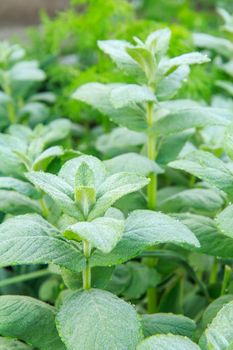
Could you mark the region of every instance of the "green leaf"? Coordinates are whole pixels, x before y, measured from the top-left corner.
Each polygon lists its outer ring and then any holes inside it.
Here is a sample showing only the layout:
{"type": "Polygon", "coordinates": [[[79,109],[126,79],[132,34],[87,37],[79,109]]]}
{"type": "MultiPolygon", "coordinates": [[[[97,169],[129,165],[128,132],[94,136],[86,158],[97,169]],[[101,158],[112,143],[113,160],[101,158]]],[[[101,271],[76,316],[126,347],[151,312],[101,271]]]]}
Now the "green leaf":
{"type": "Polygon", "coordinates": [[[165,198],[159,205],[159,209],[166,213],[179,212],[187,212],[200,214],[205,215],[215,215],[223,206],[225,202],[223,197],[218,191],[210,189],[200,189],[190,189],[179,192],[165,198]]]}
{"type": "Polygon", "coordinates": [[[137,350],[200,350],[199,346],[194,343],[189,339],[181,336],[175,335],[155,335],[142,341],[137,347],[137,350]]]}
{"type": "Polygon", "coordinates": [[[196,323],[189,318],[182,315],[177,315],[169,313],[156,313],[158,314],[142,315],[142,320],[143,330],[145,337],[148,337],[157,334],[170,334],[185,336],[192,338],[196,329],[196,323]]]}
{"type": "Polygon", "coordinates": [[[124,230],[124,221],[108,217],[104,217],[95,219],[91,222],[80,222],[73,225],[67,227],[67,228],[64,232],[64,236],[69,239],[80,240],[85,240],[91,243],[92,246],[100,250],[105,253],[109,253],[116,245],[119,240],[120,240],[124,230]]]}
{"type": "Polygon", "coordinates": [[[131,173],[122,172],[120,173],[114,174],[108,177],[102,184],[98,189],[97,194],[97,199],[96,203],[88,216],[88,220],[92,220],[97,217],[100,216],[119,199],[124,196],[130,193],[135,192],[142,188],[148,184],[149,180],[143,176],[131,173]]]}
{"type": "Polygon", "coordinates": [[[73,188],[75,187],[75,180],[77,172],[80,166],[83,162],[87,164],[92,171],[94,176],[94,184],[95,188],[97,188],[102,184],[106,177],[106,170],[102,162],[97,158],[92,156],[85,155],[69,160],[62,167],[59,173],[59,177],[63,179],[73,188]]]}
{"type": "Polygon", "coordinates": [[[173,68],[182,65],[202,64],[208,62],[210,62],[210,60],[207,55],[205,55],[199,52],[190,52],[192,53],[187,53],[180,56],[175,57],[167,60],[161,61],[161,63],[159,65],[159,70],[162,71],[163,74],[165,74],[173,68]]]}
{"type": "Polygon", "coordinates": [[[136,153],[127,153],[120,155],[113,158],[109,160],[104,161],[106,168],[109,172],[111,174],[122,172],[130,172],[140,174],[146,176],[150,173],[152,172],[156,174],[160,174],[164,172],[162,168],[158,167],[160,166],[156,164],[156,162],[150,160],[146,157],[138,154],[136,153]]]}
{"type": "Polygon", "coordinates": [[[39,65],[37,61],[24,61],[16,63],[11,69],[10,68],[9,75],[11,80],[16,81],[41,81],[45,80],[46,76],[44,72],[39,68],[39,65]]]}
{"type": "Polygon", "coordinates": [[[0,350],[33,350],[33,348],[17,340],[1,337],[0,338],[0,350]]]}
{"type": "Polygon", "coordinates": [[[160,60],[165,54],[166,56],[167,50],[168,50],[171,37],[171,30],[168,28],[164,28],[151,33],[147,38],[145,44],[148,49],[160,60]]]}
{"type": "Polygon", "coordinates": [[[216,86],[217,86],[225,90],[229,95],[233,96],[233,84],[231,82],[219,80],[216,82],[216,86]]]}
{"type": "Polygon", "coordinates": [[[231,302],[222,307],[222,308],[217,314],[212,321],[204,333],[200,340],[200,345],[203,350],[207,350],[212,349],[225,350],[229,349],[230,350],[233,342],[233,335],[232,331],[233,319],[233,302],[231,302]]]}
{"type": "Polygon", "coordinates": [[[0,225],[0,238],[1,242],[0,249],[0,266],[2,267],[11,265],[30,264],[42,264],[53,263],[71,270],[77,272],[81,271],[85,264],[84,258],[75,246],[61,238],[59,231],[38,215],[34,214],[26,214],[9,219],[0,225]]]}
{"type": "Polygon", "coordinates": [[[142,144],[146,143],[146,135],[140,132],[131,131],[126,128],[122,128],[118,127],[120,128],[115,128],[108,134],[101,135],[97,140],[96,145],[96,147],[100,152],[105,153],[113,151],[118,150],[126,149],[128,152],[129,148],[130,148],[142,145],[142,144]]]}
{"type": "Polygon", "coordinates": [[[233,196],[233,175],[232,173],[224,162],[216,157],[212,154],[208,152],[202,151],[195,151],[188,154],[185,158],[169,163],[172,168],[183,170],[196,176],[210,184],[222,190],[228,194],[233,196]]]}
{"type": "Polygon", "coordinates": [[[4,190],[0,190],[0,211],[11,214],[16,215],[18,215],[28,213],[36,213],[41,214],[41,210],[39,205],[36,200],[31,199],[24,195],[20,193],[13,191],[4,190]]]}
{"type": "Polygon", "coordinates": [[[226,294],[216,299],[211,303],[208,306],[205,310],[203,314],[202,321],[202,327],[205,328],[210,324],[217,314],[222,308],[225,305],[232,301],[233,301],[233,295],[231,294],[226,294]]]}
{"type": "Polygon", "coordinates": [[[231,57],[233,53],[233,45],[231,41],[223,38],[216,37],[211,35],[199,33],[194,33],[196,34],[193,34],[194,43],[197,47],[209,49],[216,51],[218,54],[223,55],[227,57],[231,57]]]}
{"type": "Polygon", "coordinates": [[[64,180],[60,177],[52,174],[43,172],[30,172],[26,174],[28,179],[37,187],[49,195],[57,204],[63,212],[74,217],[78,219],[78,220],[83,219],[83,215],[74,201],[74,195],[72,187],[64,180]]]}
{"type": "Polygon", "coordinates": [[[229,205],[221,212],[217,215],[216,220],[217,225],[220,231],[225,235],[229,237],[233,238],[233,205],[229,205]]]}
{"type": "Polygon", "coordinates": [[[200,248],[197,250],[201,253],[213,256],[225,258],[233,258],[233,242],[232,238],[227,237],[222,234],[218,228],[214,220],[207,217],[189,214],[176,214],[176,217],[186,225],[195,234],[198,239],[200,243],[200,248]]]}
{"type": "Polygon", "coordinates": [[[119,84],[119,87],[117,87],[113,88],[110,94],[110,100],[115,109],[126,107],[137,103],[142,104],[146,102],[155,102],[156,100],[155,96],[150,89],[145,86],[141,86],[136,84],[119,84]]]}
{"type": "Polygon", "coordinates": [[[24,296],[0,296],[0,334],[6,337],[13,337],[24,341],[28,344],[42,350],[65,350],[65,346],[61,341],[57,332],[55,324],[55,318],[56,310],[51,306],[38,300],[24,296]]]}
{"type": "Polygon", "coordinates": [[[180,106],[180,108],[178,108],[173,111],[168,112],[165,116],[161,118],[156,122],[154,127],[155,131],[158,135],[168,135],[183,131],[192,128],[203,128],[207,126],[219,125],[220,126],[227,126],[231,124],[233,119],[233,115],[231,111],[227,109],[221,108],[207,107],[197,106],[189,107],[183,106],[185,107],[180,106]]]}
{"type": "Polygon", "coordinates": [[[175,71],[166,76],[159,82],[157,86],[156,95],[158,99],[163,101],[164,100],[170,99],[175,96],[175,95],[182,86],[184,82],[185,82],[189,75],[190,71],[189,67],[187,65],[183,65],[178,67],[175,71]]]}
{"type": "Polygon", "coordinates": [[[232,159],[233,159],[233,124],[232,124],[227,128],[226,129],[223,142],[224,142],[224,148],[227,153],[228,156],[232,159]]]}
{"type": "Polygon", "coordinates": [[[31,197],[36,197],[38,196],[38,192],[36,190],[30,183],[20,180],[16,179],[12,177],[0,177],[0,189],[9,190],[13,190],[18,192],[26,196],[31,197]]]}
{"type": "Polygon", "coordinates": [[[108,54],[115,64],[122,70],[128,74],[136,75],[136,76],[141,74],[141,71],[137,63],[132,59],[128,53],[127,54],[126,48],[131,47],[133,47],[129,42],[121,40],[107,40],[103,41],[98,41],[98,45],[101,50],[105,53],[108,54]]]}
{"type": "Polygon", "coordinates": [[[163,243],[172,243],[182,245],[186,244],[189,245],[199,247],[199,242],[191,231],[184,225],[180,222],[164,214],[157,212],[146,210],[136,210],[130,214],[126,221],[124,234],[121,240],[113,250],[111,253],[103,255],[98,252],[93,253],[90,260],[92,266],[108,266],[122,263],[140,254],[144,250],[155,245],[163,243]]]}
{"type": "Polygon", "coordinates": [[[145,75],[149,81],[150,82],[154,82],[156,69],[156,61],[154,57],[150,51],[145,47],[138,46],[136,47],[130,47],[126,48],[127,53],[135,60],[145,74],[145,75]]]}
{"type": "Polygon", "coordinates": [[[112,121],[121,126],[124,126],[136,131],[140,131],[147,130],[147,123],[145,119],[145,111],[139,106],[135,104],[132,104],[129,106],[121,108],[115,108],[111,102],[110,96],[112,92],[115,88],[118,88],[122,84],[109,84],[91,83],[83,85],[76,90],[72,96],[73,98],[85,103],[96,109],[103,114],[109,117],[112,121]]]}
{"type": "Polygon", "coordinates": [[[34,161],[32,167],[33,170],[36,171],[42,170],[46,170],[48,166],[55,157],[58,157],[64,155],[64,151],[62,147],[60,146],[55,146],[51,147],[42,152],[34,161]]]}
{"type": "Polygon", "coordinates": [[[68,350],[88,350],[92,349],[99,350],[135,350],[136,346],[142,337],[139,319],[135,310],[131,305],[118,298],[114,295],[108,292],[96,289],[92,289],[87,291],[79,291],[75,293],[70,297],[65,300],[57,316],[57,320],[59,332],[68,350]]]}

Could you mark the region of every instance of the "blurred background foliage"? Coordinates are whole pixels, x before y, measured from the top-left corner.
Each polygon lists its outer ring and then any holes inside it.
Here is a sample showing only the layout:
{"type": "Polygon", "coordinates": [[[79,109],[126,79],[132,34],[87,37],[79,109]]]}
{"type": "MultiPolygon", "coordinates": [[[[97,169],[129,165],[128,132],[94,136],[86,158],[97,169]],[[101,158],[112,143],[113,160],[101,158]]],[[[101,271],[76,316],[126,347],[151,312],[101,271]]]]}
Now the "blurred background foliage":
{"type": "MultiPolygon", "coordinates": [[[[133,36],[137,36],[143,40],[151,32],[159,28],[169,26],[173,33],[169,55],[174,56],[196,49],[192,42],[192,33],[199,32],[207,33],[218,36],[225,36],[220,30],[221,21],[215,9],[220,6],[233,13],[233,2],[229,0],[120,0],[71,0],[69,8],[59,13],[56,17],[51,19],[45,12],[41,13],[41,27],[29,30],[28,57],[38,59],[48,75],[47,86],[43,87],[56,93],[58,98],[54,115],[68,117],[77,122],[81,122],[88,125],[102,117],[80,105],[75,101],[71,100],[70,96],[77,87],[87,82],[93,81],[106,82],[128,80],[97,47],[97,40],[112,39],[122,39],[131,41],[133,36]]],[[[222,79],[222,74],[212,65],[203,65],[192,68],[189,81],[180,92],[178,98],[191,98],[211,103],[211,95],[217,91],[214,83],[215,79],[222,79]]]]}

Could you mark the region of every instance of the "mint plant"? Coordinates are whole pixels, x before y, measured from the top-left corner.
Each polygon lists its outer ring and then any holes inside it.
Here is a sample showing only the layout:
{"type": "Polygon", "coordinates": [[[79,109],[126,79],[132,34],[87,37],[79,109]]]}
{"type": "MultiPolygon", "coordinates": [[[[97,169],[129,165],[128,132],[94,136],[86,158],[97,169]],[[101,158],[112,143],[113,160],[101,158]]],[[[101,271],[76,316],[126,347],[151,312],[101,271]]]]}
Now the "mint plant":
{"type": "MultiPolygon", "coordinates": [[[[90,105],[109,117],[113,122],[130,130],[130,143],[134,138],[137,146],[142,144],[146,150],[144,154],[151,162],[159,161],[164,166],[171,160],[176,158],[190,136],[190,128],[199,129],[211,125],[230,125],[232,118],[232,113],[227,109],[213,108],[200,105],[196,102],[189,100],[169,100],[174,97],[189,75],[189,66],[193,64],[200,64],[209,62],[209,58],[196,51],[172,58],[167,57],[171,33],[169,29],[165,28],[150,34],[144,42],[134,37],[135,45],[125,41],[111,40],[98,42],[100,49],[110,56],[117,66],[134,79],[135,83],[126,84],[120,83],[111,84],[89,83],[78,88],[73,95],[73,98],[90,105]]],[[[149,172],[150,181],[147,187],[147,208],[154,210],[158,209],[157,174],[164,172],[155,162],[154,167],[149,172]]],[[[119,169],[123,167],[128,170],[131,166],[130,161],[134,155],[130,153],[110,159],[109,164],[119,169]]],[[[151,289],[148,293],[148,307],[151,313],[155,311],[155,291],[151,289]]],[[[137,164],[138,171],[144,172],[143,157],[131,163],[137,164]]],[[[154,259],[149,259],[148,264],[154,266],[154,259]]],[[[103,140],[107,139],[103,135],[103,140]]]]}
{"type": "Polygon", "coordinates": [[[66,291],[63,297],[58,311],[43,303],[33,299],[17,296],[6,296],[0,297],[0,335],[15,337],[41,349],[54,349],[54,341],[60,349],[63,340],[68,349],[135,349],[143,338],[142,323],[133,306],[118,298],[113,294],[102,289],[92,288],[92,271],[96,267],[108,267],[120,264],[138,255],[147,248],[158,244],[170,242],[188,247],[199,246],[199,242],[188,228],[176,220],[164,214],[148,210],[137,210],[131,213],[127,218],[118,210],[112,207],[117,200],[123,196],[141,189],[147,185],[149,180],[145,176],[134,173],[120,172],[110,175],[106,170],[104,164],[95,157],[82,155],[66,162],[57,175],[41,171],[31,171],[27,173],[27,178],[38,188],[50,196],[62,211],[62,215],[56,227],[49,223],[37,214],[27,214],[10,218],[0,225],[1,244],[0,249],[0,266],[7,266],[14,264],[54,264],[60,268],[60,273],[66,284],[67,276],[77,278],[81,272],[82,289],[77,282],[76,291],[66,291]],[[12,328],[11,324],[15,322],[15,317],[24,317],[20,310],[23,303],[26,316],[25,322],[17,327],[12,328]],[[46,334],[35,332],[31,334],[28,330],[35,322],[42,329],[46,329],[46,334]],[[6,305],[13,310],[9,314],[9,321],[1,323],[1,317],[5,320],[6,305]],[[38,316],[44,322],[48,322],[48,326],[36,322],[38,316]],[[55,330],[54,319],[56,313],[58,335],[55,330]],[[39,313],[31,313],[29,308],[36,308],[39,313]]]}
{"type": "Polygon", "coordinates": [[[55,102],[55,94],[48,92],[37,92],[40,85],[46,78],[44,71],[39,67],[39,63],[34,60],[25,60],[25,50],[18,45],[11,45],[7,42],[0,42],[0,48],[1,53],[0,58],[0,100],[1,104],[0,113],[1,119],[0,128],[2,129],[11,124],[24,121],[26,119],[33,125],[39,122],[45,121],[49,116],[49,108],[47,105],[55,102]]]}

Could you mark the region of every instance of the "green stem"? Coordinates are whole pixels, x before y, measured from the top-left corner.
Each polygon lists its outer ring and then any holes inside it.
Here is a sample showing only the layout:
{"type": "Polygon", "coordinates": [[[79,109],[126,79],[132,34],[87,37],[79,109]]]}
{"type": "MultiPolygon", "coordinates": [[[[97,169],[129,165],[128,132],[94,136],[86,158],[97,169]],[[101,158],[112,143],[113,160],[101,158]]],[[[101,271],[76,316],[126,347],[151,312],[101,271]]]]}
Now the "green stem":
{"type": "MultiPolygon", "coordinates": [[[[157,199],[157,179],[156,174],[152,173],[149,174],[150,182],[147,187],[148,208],[149,209],[154,210],[156,209],[157,199]]],[[[154,134],[153,134],[150,129],[147,140],[147,155],[149,160],[155,161],[156,153],[156,139],[154,134]]],[[[148,127],[151,128],[153,125],[153,117],[154,103],[152,102],[148,102],[147,107],[147,119],[148,127]]]]}
{"type": "Polygon", "coordinates": [[[52,273],[47,269],[43,269],[41,270],[25,274],[20,275],[15,277],[8,278],[1,281],[0,282],[0,287],[3,287],[18,283],[27,281],[33,279],[39,278],[47,275],[52,273]]]}
{"type": "Polygon", "coordinates": [[[231,276],[231,267],[227,265],[225,265],[224,268],[224,275],[222,285],[221,292],[221,296],[224,295],[227,289],[231,276]]]}
{"type": "Polygon", "coordinates": [[[11,124],[13,124],[17,122],[17,118],[16,113],[13,102],[12,102],[12,94],[11,87],[7,80],[6,79],[4,86],[4,91],[11,99],[7,104],[7,108],[9,120],[11,124]]]}
{"type": "Polygon", "coordinates": [[[89,259],[91,254],[91,244],[85,240],[83,242],[83,252],[86,259],[86,265],[84,270],[83,271],[83,289],[85,289],[86,290],[91,288],[91,268],[89,263],[89,259]]]}
{"type": "Polygon", "coordinates": [[[209,280],[210,285],[211,284],[213,284],[217,282],[218,272],[219,267],[218,263],[219,262],[215,259],[213,264],[209,280]]]}
{"type": "Polygon", "coordinates": [[[47,219],[49,215],[49,211],[45,202],[44,198],[40,198],[42,199],[39,199],[40,206],[42,211],[42,214],[45,219],[47,219]]]}
{"type": "MultiPolygon", "coordinates": [[[[155,161],[156,155],[156,140],[155,136],[152,132],[151,129],[153,125],[153,120],[154,102],[148,102],[147,107],[147,122],[149,130],[148,134],[147,143],[147,156],[149,160],[155,161]]],[[[156,210],[157,200],[157,178],[155,173],[149,173],[150,182],[147,187],[147,205],[148,209],[152,210],[156,210]]],[[[153,287],[152,288],[148,288],[147,293],[147,304],[148,313],[152,314],[156,312],[157,308],[157,289],[153,287]]],[[[153,268],[157,265],[157,259],[153,258],[145,258],[145,262],[148,267],[153,268]]]]}

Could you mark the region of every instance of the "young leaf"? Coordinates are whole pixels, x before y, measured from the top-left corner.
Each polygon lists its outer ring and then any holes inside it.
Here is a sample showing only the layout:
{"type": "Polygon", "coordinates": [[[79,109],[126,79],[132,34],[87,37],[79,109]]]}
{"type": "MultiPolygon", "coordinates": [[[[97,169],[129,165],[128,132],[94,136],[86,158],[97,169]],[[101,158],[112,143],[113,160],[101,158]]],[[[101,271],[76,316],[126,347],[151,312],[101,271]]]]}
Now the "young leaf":
{"type": "Polygon", "coordinates": [[[137,347],[137,350],[182,350],[201,350],[198,345],[194,343],[189,339],[181,336],[173,335],[155,335],[142,341],[137,347]]]}
{"type": "Polygon", "coordinates": [[[168,50],[171,37],[171,31],[169,28],[165,28],[156,31],[150,34],[147,38],[145,44],[148,49],[160,60],[165,54],[166,56],[167,50],[168,50]]]}
{"type": "Polygon", "coordinates": [[[124,234],[121,240],[112,251],[111,253],[103,255],[98,252],[94,252],[90,260],[93,267],[94,266],[105,266],[118,264],[126,261],[140,254],[144,250],[150,247],[163,243],[172,243],[180,245],[186,244],[195,247],[199,247],[199,242],[191,231],[184,225],[180,222],[164,214],[157,212],[146,210],[136,210],[130,214],[126,221],[124,234]]]}
{"type": "Polygon", "coordinates": [[[129,42],[121,40],[106,40],[104,41],[98,41],[98,45],[101,50],[105,53],[109,55],[113,62],[117,64],[118,67],[128,74],[136,75],[136,76],[141,74],[141,71],[138,65],[135,61],[135,60],[131,58],[129,54],[127,53],[126,48],[131,47],[133,47],[129,42]]]}
{"type": "Polygon", "coordinates": [[[59,177],[63,179],[73,188],[75,187],[75,181],[76,175],[80,166],[83,162],[87,164],[92,171],[93,172],[94,180],[94,184],[95,188],[97,188],[102,184],[106,177],[106,171],[104,166],[102,162],[97,158],[92,156],[84,155],[76,158],[74,158],[66,162],[62,167],[59,173],[59,177]]]}
{"type": "Polygon", "coordinates": [[[157,163],[148,159],[147,157],[140,155],[136,153],[127,153],[120,155],[113,158],[109,160],[104,161],[104,163],[108,171],[112,174],[122,172],[130,172],[140,174],[146,176],[150,173],[152,172],[156,174],[160,174],[164,172],[164,170],[157,165],[157,163]]]}
{"type": "Polygon", "coordinates": [[[0,266],[2,267],[11,265],[30,264],[42,264],[53,263],[71,270],[77,272],[81,271],[85,264],[85,261],[79,250],[69,243],[61,238],[57,229],[39,216],[35,214],[26,214],[9,219],[0,225],[0,238],[1,242],[0,249],[0,266]]]}
{"type": "Polygon", "coordinates": [[[90,213],[88,219],[92,220],[97,217],[100,216],[119,199],[124,196],[130,193],[135,192],[142,188],[148,184],[149,180],[143,176],[131,173],[120,172],[120,173],[114,174],[108,177],[98,189],[97,195],[97,199],[96,203],[90,213]]]}
{"type": "Polygon", "coordinates": [[[124,221],[108,217],[103,217],[95,219],[91,222],[81,222],[67,227],[67,228],[64,232],[64,236],[69,239],[80,240],[85,240],[91,243],[92,246],[100,250],[105,253],[109,253],[115,246],[119,240],[120,240],[124,230],[124,221]]]}
{"type": "Polygon", "coordinates": [[[217,314],[212,321],[204,333],[200,340],[200,345],[202,350],[217,349],[221,350],[230,349],[232,345],[233,341],[232,327],[233,321],[233,301],[224,306],[217,314]]]}
{"type": "Polygon", "coordinates": [[[10,68],[9,75],[11,80],[14,81],[43,81],[46,77],[45,72],[40,69],[37,61],[24,61],[16,63],[11,69],[10,68]]]}
{"type": "Polygon", "coordinates": [[[32,346],[42,350],[65,350],[65,347],[60,338],[56,329],[55,322],[56,309],[51,306],[38,300],[24,296],[12,296],[0,296],[0,334],[6,337],[13,337],[23,341],[32,346]]]}
{"type": "Polygon", "coordinates": [[[146,315],[142,315],[142,322],[143,330],[145,337],[148,337],[157,334],[170,334],[185,336],[192,338],[196,329],[196,323],[189,318],[181,315],[177,315],[169,313],[168,314],[164,313],[158,313],[156,314],[146,315]]]}
{"type": "Polygon", "coordinates": [[[75,293],[70,297],[65,300],[57,316],[57,320],[59,332],[68,350],[88,350],[92,349],[99,350],[135,350],[137,344],[142,338],[142,334],[139,319],[134,308],[129,304],[118,298],[114,295],[108,292],[96,289],[92,289],[87,291],[79,291],[75,293]]]}
{"type": "Polygon", "coordinates": [[[195,151],[188,154],[184,159],[175,161],[168,164],[173,168],[178,169],[191,173],[196,176],[214,186],[222,190],[228,194],[233,196],[233,175],[224,162],[216,157],[212,154],[208,152],[202,151],[195,151]]]}
{"type": "Polygon", "coordinates": [[[50,196],[57,204],[63,211],[63,212],[76,218],[79,220],[83,218],[83,216],[77,205],[75,204],[73,196],[74,196],[72,187],[64,180],[60,177],[49,173],[41,172],[31,172],[27,173],[27,177],[35,186],[39,188],[50,196]]]}

